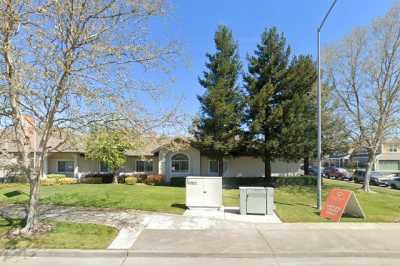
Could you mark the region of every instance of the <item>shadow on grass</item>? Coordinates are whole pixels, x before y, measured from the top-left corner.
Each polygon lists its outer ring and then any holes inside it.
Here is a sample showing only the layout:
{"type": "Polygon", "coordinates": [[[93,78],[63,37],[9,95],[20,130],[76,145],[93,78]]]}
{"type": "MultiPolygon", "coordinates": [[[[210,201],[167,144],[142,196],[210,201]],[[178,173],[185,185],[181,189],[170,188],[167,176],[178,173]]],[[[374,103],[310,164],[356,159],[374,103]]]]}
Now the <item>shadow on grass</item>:
{"type": "Polygon", "coordinates": [[[275,204],[277,204],[289,206],[303,206],[312,208],[313,206],[308,204],[300,203],[287,203],[276,201],[275,200],[275,204]]]}
{"type": "Polygon", "coordinates": [[[5,227],[7,228],[14,229],[19,227],[23,227],[25,224],[25,223],[24,219],[15,219],[8,217],[4,216],[0,216],[0,219],[4,220],[4,222],[0,222],[0,229],[5,227]]]}
{"type": "Polygon", "coordinates": [[[11,238],[9,237],[9,233],[15,230],[15,229],[23,227],[25,225],[25,221],[22,219],[15,219],[5,216],[0,216],[0,231],[4,231],[4,232],[0,234],[0,239],[2,240],[4,249],[13,249],[17,248],[17,245],[21,238],[22,237],[15,238],[11,238]]]}
{"type": "Polygon", "coordinates": [[[171,204],[171,207],[178,208],[186,210],[187,209],[185,204],[179,203],[175,203],[171,204]]]}
{"type": "Polygon", "coordinates": [[[17,196],[24,194],[27,194],[25,193],[20,192],[22,191],[16,190],[14,191],[9,192],[2,194],[8,198],[14,197],[17,196]]]}

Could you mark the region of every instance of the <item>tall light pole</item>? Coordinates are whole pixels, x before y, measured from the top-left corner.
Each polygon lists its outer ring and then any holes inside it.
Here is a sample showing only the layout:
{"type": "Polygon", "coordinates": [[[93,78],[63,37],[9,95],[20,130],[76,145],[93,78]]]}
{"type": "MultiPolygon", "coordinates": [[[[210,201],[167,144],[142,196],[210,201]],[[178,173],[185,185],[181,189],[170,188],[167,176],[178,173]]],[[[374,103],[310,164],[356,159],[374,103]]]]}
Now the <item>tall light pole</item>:
{"type": "Polygon", "coordinates": [[[320,33],[323,26],[327,18],[336,4],[337,0],[334,0],[328,11],[325,15],[320,25],[317,29],[317,52],[318,68],[317,72],[318,76],[317,91],[317,97],[318,113],[317,122],[318,126],[317,141],[317,157],[318,165],[317,188],[317,207],[320,211],[322,207],[322,196],[321,185],[322,181],[321,174],[321,166],[322,168],[321,159],[321,155],[322,151],[321,144],[322,143],[321,136],[321,129],[322,131],[321,124],[321,85],[320,54],[320,33]]]}

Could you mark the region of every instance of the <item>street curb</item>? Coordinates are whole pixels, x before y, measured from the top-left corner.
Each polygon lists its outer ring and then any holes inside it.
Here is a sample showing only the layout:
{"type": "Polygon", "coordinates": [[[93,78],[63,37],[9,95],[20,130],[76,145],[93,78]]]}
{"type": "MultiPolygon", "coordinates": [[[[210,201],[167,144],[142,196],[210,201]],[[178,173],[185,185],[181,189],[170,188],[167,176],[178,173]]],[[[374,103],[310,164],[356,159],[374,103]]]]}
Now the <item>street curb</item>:
{"type": "Polygon", "coordinates": [[[349,251],[313,252],[276,252],[254,253],[212,253],[190,252],[144,252],[132,250],[90,250],[68,249],[14,249],[12,250],[0,250],[0,256],[5,257],[72,257],[83,258],[100,257],[104,258],[111,257],[165,257],[187,258],[192,257],[223,258],[294,258],[329,257],[352,257],[375,258],[400,258],[400,251],[349,251]]]}
{"type": "Polygon", "coordinates": [[[293,252],[251,253],[191,253],[157,252],[142,252],[128,251],[128,257],[177,257],[175,258],[184,257],[196,257],[219,258],[300,258],[323,257],[351,257],[374,258],[400,258],[400,252],[395,251],[373,252],[306,252],[293,252]]]}
{"type": "Polygon", "coordinates": [[[68,249],[8,249],[6,250],[0,250],[0,256],[7,257],[125,257],[129,254],[127,250],[90,250],[68,249]]]}

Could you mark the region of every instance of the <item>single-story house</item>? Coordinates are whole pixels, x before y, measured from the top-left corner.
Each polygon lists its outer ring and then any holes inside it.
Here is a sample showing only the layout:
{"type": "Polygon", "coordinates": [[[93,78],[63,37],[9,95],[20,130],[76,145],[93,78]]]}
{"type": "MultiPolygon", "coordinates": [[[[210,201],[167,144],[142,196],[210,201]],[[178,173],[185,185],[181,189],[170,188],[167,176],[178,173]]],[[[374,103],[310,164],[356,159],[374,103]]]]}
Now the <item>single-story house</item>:
{"type": "MultiPolygon", "coordinates": [[[[198,149],[190,145],[184,145],[179,148],[176,147],[172,148],[168,145],[150,142],[139,150],[130,150],[125,153],[126,157],[126,163],[119,171],[120,174],[156,174],[165,175],[167,183],[173,177],[183,177],[191,175],[202,176],[214,176],[218,175],[219,169],[218,161],[204,154],[198,149]]],[[[86,157],[83,145],[71,144],[63,144],[48,153],[44,162],[44,166],[43,179],[49,174],[59,173],[78,178],[80,178],[86,174],[91,173],[109,173],[108,167],[99,161],[91,160],[86,157]]],[[[264,163],[262,159],[251,156],[238,156],[224,159],[223,177],[264,177],[264,163]]],[[[300,169],[301,163],[297,162],[274,161],[271,166],[273,175],[278,176],[291,176],[303,174],[300,169]]],[[[10,152],[16,152],[14,145],[5,148],[10,152]]]]}

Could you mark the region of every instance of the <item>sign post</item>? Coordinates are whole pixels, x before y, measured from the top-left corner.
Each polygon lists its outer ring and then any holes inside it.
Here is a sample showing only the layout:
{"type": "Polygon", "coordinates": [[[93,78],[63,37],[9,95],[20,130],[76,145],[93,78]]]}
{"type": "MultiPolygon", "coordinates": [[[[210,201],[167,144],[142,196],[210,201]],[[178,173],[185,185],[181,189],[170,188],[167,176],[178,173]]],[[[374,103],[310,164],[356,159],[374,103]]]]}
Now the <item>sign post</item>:
{"type": "Polygon", "coordinates": [[[345,214],[352,217],[362,218],[366,217],[353,191],[341,189],[332,189],[329,193],[324,208],[320,211],[320,216],[331,220],[336,222],[340,222],[342,216],[345,214]]]}

